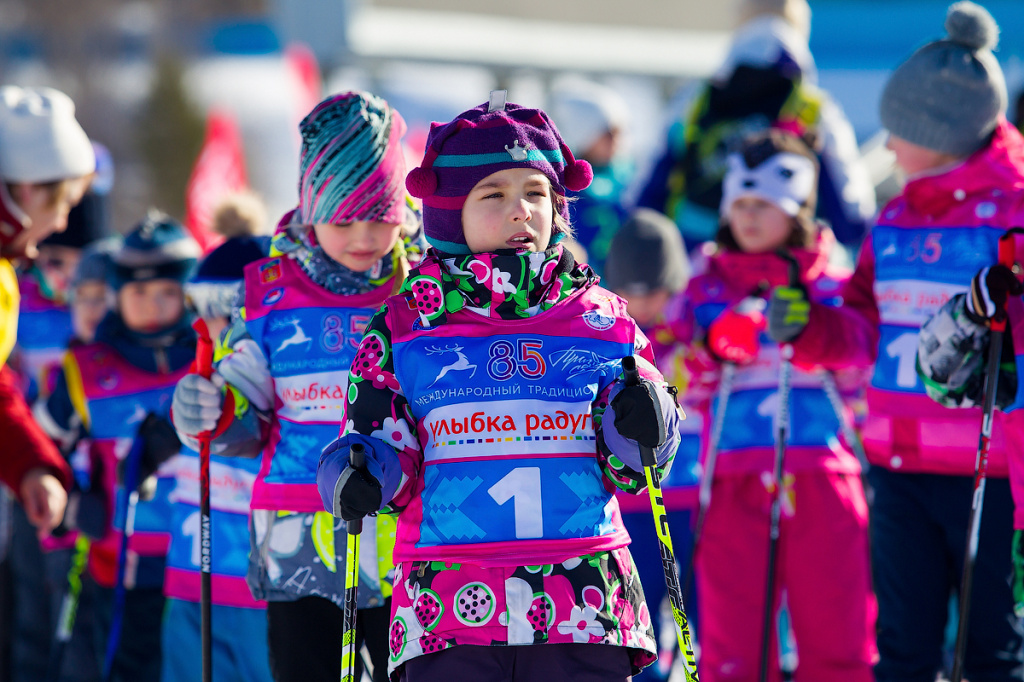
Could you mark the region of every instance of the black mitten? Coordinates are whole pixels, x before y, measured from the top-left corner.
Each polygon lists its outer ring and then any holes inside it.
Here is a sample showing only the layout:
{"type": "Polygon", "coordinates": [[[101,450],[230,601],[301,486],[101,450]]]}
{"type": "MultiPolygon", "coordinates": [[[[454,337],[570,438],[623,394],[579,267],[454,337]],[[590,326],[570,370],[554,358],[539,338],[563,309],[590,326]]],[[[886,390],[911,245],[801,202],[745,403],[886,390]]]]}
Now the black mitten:
{"type": "Polygon", "coordinates": [[[615,414],[615,428],[621,436],[635,441],[639,444],[654,449],[665,443],[667,436],[667,432],[661,405],[654,386],[649,380],[641,379],[637,385],[623,386],[611,400],[611,406],[615,414]]]}
{"type": "Polygon", "coordinates": [[[373,475],[362,469],[354,469],[348,465],[339,482],[339,496],[338,505],[342,519],[349,521],[360,519],[379,510],[382,505],[382,486],[373,475]]]}

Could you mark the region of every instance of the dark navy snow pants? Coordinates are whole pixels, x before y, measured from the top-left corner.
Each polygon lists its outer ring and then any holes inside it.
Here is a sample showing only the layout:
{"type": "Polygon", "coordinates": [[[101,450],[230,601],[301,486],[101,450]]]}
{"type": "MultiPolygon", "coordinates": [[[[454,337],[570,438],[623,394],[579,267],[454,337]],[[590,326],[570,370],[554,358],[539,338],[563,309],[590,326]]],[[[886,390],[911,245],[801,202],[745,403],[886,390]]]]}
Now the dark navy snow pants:
{"type": "MultiPolygon", "coordinates": [[[[943,646],[950,594],[959,594],[973,488],[973,477],[891,472],[881,467],[873,467],[868,476],[875,493],[871,514],[871,545],[874,585],[878,601],[878,646],[881,659],[875,669],[877,682],[933,682],[943,662],[943,646]]],[[[998,682],[1022,679],[1024,636],[1020,620],[1013,615],[1010,581],[1013,504],[1007,479],[987,479],[977,560],[975,565],[964,673],[971,682],[998,682]]]]}

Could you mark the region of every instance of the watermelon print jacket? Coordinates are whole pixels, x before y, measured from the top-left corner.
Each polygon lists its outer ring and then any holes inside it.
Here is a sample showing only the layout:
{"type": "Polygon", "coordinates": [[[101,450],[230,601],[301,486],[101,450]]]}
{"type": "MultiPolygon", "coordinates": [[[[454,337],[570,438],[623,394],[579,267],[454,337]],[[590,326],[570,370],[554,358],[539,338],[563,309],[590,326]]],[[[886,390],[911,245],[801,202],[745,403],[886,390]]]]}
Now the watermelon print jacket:
{"type": "MultiPolygon", "coordinates": [[[[367,462],[380,452],[382,459],[400,463],[400,474],[385,462],[384,511],[398,514],[389,668],[394,679],[403,662],[456,645],[517,645],[553,643],[592,643],[627,647],[635,672],[656,660],[650,613],[627,547],[628,541],[613,491],[641,492],[646,487],[643,473],[629,468],[606,446],[604,422],[623,354],[636,354],[642,373],[664,391],[664,381],[654,366],[650,343],[625,312],[625,302],[600,287],[590,268],[576,265],[568,251],[559,246],[542,253],[506,253],[428,258],[410,274],[406,287],[372,318],[352,369],[342,437],[321,458],[318,482],[324,502],[331,502],[338,476],[347,463],[348,441],[359,440],[368,446],[367,462]]],[[[673,406],[665,415],[670,438],[656,453],[665,471],[678,445],[678,412],[673,406]]]]}

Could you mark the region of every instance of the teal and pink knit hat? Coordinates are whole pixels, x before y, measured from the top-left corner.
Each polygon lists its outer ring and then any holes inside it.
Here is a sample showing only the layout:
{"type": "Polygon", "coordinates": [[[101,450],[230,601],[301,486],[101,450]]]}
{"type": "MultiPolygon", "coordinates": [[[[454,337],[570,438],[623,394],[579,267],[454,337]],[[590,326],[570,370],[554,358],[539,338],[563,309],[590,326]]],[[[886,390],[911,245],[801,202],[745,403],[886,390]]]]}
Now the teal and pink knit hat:
{"type": "Polygon", "coordinates": [[[342,224],[357,221],[374,221],[400,224],[405,216],[405,163],[400,141],[406,130],[404,119],[383,99],[366,92],[347,92],[329,97],[316,106],[300,123],[302,142],[300,161],[299,204],[294,219],[304,224],[342,224]]]}
{"type": "MultiPolygon", "coordinates": [[[[511,168],[533,168],[543,173],[550,181],[555,192],[564,196],[567,191],[580,191],[588,187],[594,175],[589,163],[576,159],[545,112],[505,102],[505,91],[495,91],[489,102],[464,112],[448,123],[432,123],[423,162],[408,174],[406,186],[410,194],[423,200],[423,220],[425,237],[434,248],[449,254],[469,254],[462,226],[461,213],[468,194],[477,183],[492,173],[511,168]]],[[[568,206],[563,204],[561,215],[568,220],[568,206]]],[[[551,242],[556,243],[562,236],[556,229],[551,242]]]]}

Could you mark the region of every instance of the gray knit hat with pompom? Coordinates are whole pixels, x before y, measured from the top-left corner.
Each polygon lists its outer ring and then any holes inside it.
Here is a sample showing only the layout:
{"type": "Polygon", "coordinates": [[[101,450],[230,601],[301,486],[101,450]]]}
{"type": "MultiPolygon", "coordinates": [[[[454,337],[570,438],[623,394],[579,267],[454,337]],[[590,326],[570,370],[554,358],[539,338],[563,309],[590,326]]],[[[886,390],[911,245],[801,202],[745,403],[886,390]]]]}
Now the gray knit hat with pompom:
{"type": "Polygon", "coordinates": [[[983,147],[1007,107],[1007,89],[1002,71],[992,52],[998,42],[999,28],[989,12],[979,5],[965,0],[949,6],[945,26],[948,37],[928,44],[918,50],[891,75],[881,98],[880,111],[882,124],[890,133],[911,143],[939,152],[963,158],[983,147]]]}

